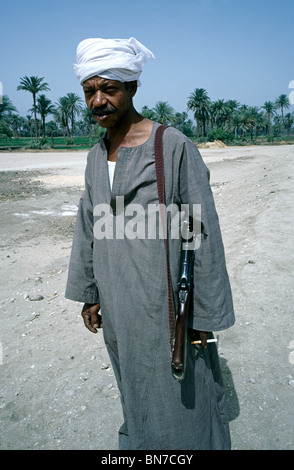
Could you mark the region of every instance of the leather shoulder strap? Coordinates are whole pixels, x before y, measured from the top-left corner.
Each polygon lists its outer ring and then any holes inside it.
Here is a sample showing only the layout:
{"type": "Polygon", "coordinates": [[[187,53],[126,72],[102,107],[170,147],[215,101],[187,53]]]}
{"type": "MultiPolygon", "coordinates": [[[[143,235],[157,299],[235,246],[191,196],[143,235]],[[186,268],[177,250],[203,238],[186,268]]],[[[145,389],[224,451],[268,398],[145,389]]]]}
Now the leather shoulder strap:
{"type": "Polygon", "coordinates": [[[157,181],[158,192],[159,202],[161,204],[165,204],[164,185],[164,171],[163,150],[163,146],[162,142],[163,134],[167,126],[162,125],[157,128],[155,136],[155,161],[157,181]]]}
{"type": "Polygon", "coordinates": [[[155,163],[157,180],[158,196],[160,205],[160,209],[163,231],[165,251],[166,263],[167,288],[168,312],[168,316],[169,334],[171,346],[172,348],[173,344],[175,335],[175,310],[171,277],[170,272],[168,255],[167,236],[167,228],[166,224],[167,220],[166,215],[165,196],[164,181],[164,168],[163,149],[163,145],[162,140],[164,131],[167,127],[167,126],[160,125],[156,131],[155,138],[155,163]]]}

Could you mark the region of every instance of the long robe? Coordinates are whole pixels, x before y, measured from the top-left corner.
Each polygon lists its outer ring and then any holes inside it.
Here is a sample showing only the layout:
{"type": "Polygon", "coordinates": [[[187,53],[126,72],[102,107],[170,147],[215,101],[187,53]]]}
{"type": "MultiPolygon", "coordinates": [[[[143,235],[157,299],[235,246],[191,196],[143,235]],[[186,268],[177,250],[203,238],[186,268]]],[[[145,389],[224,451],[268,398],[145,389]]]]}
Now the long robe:
{"type": "MultiPolygon", "coordinates": [[[[167,291],[164,242],[160,234],[148,238],[137,229],[143,219],[148,223],[148,206],[158,205],[154,145],[155,132],[159,124],[154,122],[150,138],[143,144],[133,148],[119,147],[112,190],[109,181],[106,146],[103,138],[89,151],[85,175],[85,189],[80,201],[69,267],[66,297],[75,301],[87,303],[100,303],[104,338],[120,391],[124,422],[119,430],[119,450],[189,450],[230,449],[230,436],[223,383],[216,346],[212,343],[206,349],[189,344],[186,378],[181,383],[172,378],[171,369],[167,305],[167,291]],[[134,204],[138,204],[138,218],[134,218],[134,204]],[[112,218],[105,217],[109,206],[112,218]],[[125,233],[121,232],[122,220],[125,233]],[[142,216],[142,206],[146,212],[142,216]]],[[[174,128],[167,128],[163,137],[166,204],[187,205],[193,214],[193,204],[201,205],[201,244],[195,251],[194,266],[193,314],[190,326],[199,330],[211,332],[227,329],[234,324],[234,311],[219,223],[209,182],[209,172],[194,143],[174,128]]],[[[181,240],[170,236],[168,243],[169,257],[175,302],[177,304],[177,293],[181,240]]]]}

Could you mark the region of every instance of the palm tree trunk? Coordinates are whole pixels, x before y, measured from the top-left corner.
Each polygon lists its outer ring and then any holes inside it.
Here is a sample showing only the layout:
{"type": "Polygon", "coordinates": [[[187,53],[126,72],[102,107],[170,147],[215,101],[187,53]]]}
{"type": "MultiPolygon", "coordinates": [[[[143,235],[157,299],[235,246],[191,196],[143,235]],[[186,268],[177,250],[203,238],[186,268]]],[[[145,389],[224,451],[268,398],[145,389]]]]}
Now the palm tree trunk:
{"type": "Polygon", "coordinates": [[[228,131],[230,134],[231,130],[231,116],[229,116],[228,119],[228,131]]]}
{"type": "Polygon", "coordinates": [[[71,121],[72,127],[72,139],[74,139],[74,115],[72,111],[71,121]]]}
{"type": "Polygon", "coordinates": [[[270,135],[271,133],[271,115],[269,111],[268,114],[268,119],[269,123],[267,129],[267,134],[270,135]]]}
{"type": "Polygon", "coordinates": [[[34,110],[35,126],[35,136],[37,140],[38,138],[37,123],[36,106],[36,96],[37,95],[33,94],[33,104],[34,110]]]}
{"type": "Polygon", "coordinates": [[[198,139],[199,137],[199,119],[197,114],[196,116],[196,120],[197,134],[196,135],[198,139]]]}
{"type": "Polygon", "coordinates": [[[282,121],[283,133],[283,139],[284,137],[284,133],[285,129],[284,120],[283,110],[283,106],[281,106],[282,121]]]}

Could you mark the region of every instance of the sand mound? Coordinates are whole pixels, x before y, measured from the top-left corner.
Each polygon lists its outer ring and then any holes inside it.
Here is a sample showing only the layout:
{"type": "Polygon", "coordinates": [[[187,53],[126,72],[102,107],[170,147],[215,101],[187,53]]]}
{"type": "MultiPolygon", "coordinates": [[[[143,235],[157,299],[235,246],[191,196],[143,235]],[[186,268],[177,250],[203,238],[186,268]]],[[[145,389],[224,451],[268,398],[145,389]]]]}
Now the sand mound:
{"type": "Polygon", "coordinates": [[[224,148],[228,146],[225,144],[220,140],[216,140],[212,142],[207,142],[199,144],[197,144],[197,147],[200,148],[224,148]]]}

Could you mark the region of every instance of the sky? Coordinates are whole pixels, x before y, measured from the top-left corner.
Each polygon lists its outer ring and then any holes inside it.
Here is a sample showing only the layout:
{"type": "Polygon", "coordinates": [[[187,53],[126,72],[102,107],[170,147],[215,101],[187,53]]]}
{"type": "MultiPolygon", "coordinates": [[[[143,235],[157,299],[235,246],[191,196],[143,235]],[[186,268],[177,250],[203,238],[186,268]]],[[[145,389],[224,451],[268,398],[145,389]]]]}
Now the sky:
{"type": "MultiPolygon", "coordinates": [[[[135,107],[139,112],[145,104],[152,109],[158,101],[166,101],[178,112],[187,111],[188,96],[197,88],[204,88],[212,101],[219,99],[235,99],[241,104],[252,106],[263,106],[265,101],[273,101],[281,94],[290,94],[289,83],[294,80],[294,0],[150,0],[146,1],[122,0],[49,0],[3,1],[0,12],[0,81],[2,85],[2,93],[9,96],[20,115],[25,116],[32,107],[32,94],[16,90],[22,76],[42,76],[51,89],[44,94],[54,103],[69,92],[77,93],[83,100],[82,89],[73,72],[76,49],[79,42],[89,37],[114,38],[125,38],[134,37],[150,49],[155,54],[155,60],[148,60],[144,66],[141,78],[142,85],[138,90],[134,100],[135,107]]],[[[294,111],[294,104],[288,111],[294,111]]]]}

